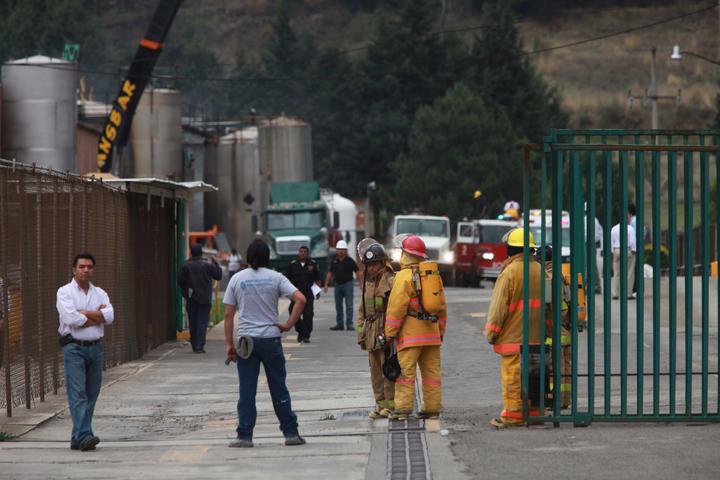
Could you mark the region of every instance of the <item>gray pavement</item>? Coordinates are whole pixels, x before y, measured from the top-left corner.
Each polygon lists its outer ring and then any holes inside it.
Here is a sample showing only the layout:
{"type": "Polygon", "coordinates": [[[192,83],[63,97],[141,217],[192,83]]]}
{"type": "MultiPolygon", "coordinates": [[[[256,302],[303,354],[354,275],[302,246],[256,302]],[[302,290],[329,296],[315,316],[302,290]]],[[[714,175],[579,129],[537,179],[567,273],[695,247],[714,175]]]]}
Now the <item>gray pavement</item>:
{"type": "MultiPolygon", "coordinates": [[[[388,439],[387,421],[372,422],[366,417],[373,403],[365,354],[356,347],[354,332],[332,332],[327,329],[334,324],[334,307],[331,294],[316,304],[316,326],[311,345],[298,345],[290,334],[283,341],[288,362],[288,382],[301,430],[309,444],[301,447],[284,447],[265,383],[261,381],[258,396],[259,415],[254,450],[227,449],[226,443],[233,438],[236,419],[237,379],[235,368],[223,364],[224,348],[221,325],[210,333],[206,356],[192,354],[188,345],[168,343],[140,360],[108,370],[95,419],[95,431],[103,440],[96,452],[83,453],[69,450],[68,440],[71,423],[66,411],[64,392],[26,413],[20,408],[13,419],[0,418],[0,429],[21,435],[12,441],[0,443],[0,478],[208,478],[218,478],[233,475],[242,478],[313,478],[374,479],[387,477],[388,439]]],[[[429,424],[425,439],[433,479],[535,477],[541,472],[553,478],[717,478],[720,461],[716,451],[720,440],[720,425],[611,425],[595,423],[588,428],[542,426],[497,432],[487,424],[500,410],[499,358],[491,351],[482,334],[491,289],[447,289],[450,318],[443,353],[444,412],[442,424],[429,424]],[[443,427],[449,431],[447,437],[439,433],[443,427]]],[[[611,339],[617,349],[620,321],[613,314],[611,339]]],[[[717,328],[711,330],[711,345],[717,345],[717,328]]],[[[634,308],[629,308],[629,325],[635,323],[634,308]]],[[[712,391],[716,391],[717,375],[711,375],[712,391]]],[[[652,346],[652,331],[646,327],[647,340],[652,346]]],[[[711,309],[717,323],[717,303],[711,309]]],[[[652,326],[652,318],[645,318],[645,325],[652,326]]]]}
{"type": "MultiPolygon", "coordinates": [[[[720,444],[720,424],[594,424],[587,428],[575,428],[570,424],[561,424],[560,428],[545,426],[498,431],[487,424],[502,409],[499,379],[499,357],[493,353],[482,335],[491,288],[469,290],[449,289],[450,317],[449,330],[445,340],[443,360],[445,413],[443,419],[444,427],[450,430],[449,437],[453,454],[465,467],[465,473],[472,478],[532,478],[542,474],[549,478],[568,479],[582,477],[603,479],[634,478],[671,479],[682,478],[717,479],[720,462],[716,447],[720,444]]],[[[613,348],[619,349],[619,318],[615,312],[611,324],[613,348]]],[[[717,406],[717,375],[711,375],[711,384],[715,392],[710,398],[712,407],[717,406]]],[[[635,323],[634,303],[630,301],[629,325],[635,323]]],[[[614,405],[618,397],[619,379],[613,379],[614,405]]],[[[717,350],[712,350],[714,359],[710,369],[717,371],[717,350]]],[[[717,326],[717,307],[713,307],[711,324],[717,326]]],[[[717,328],[711,331],[711,344],[717,344],[717,328]]],[[[717,299],[717,290],[711,289],[711,295],[717,299]]],[[[645,318],[646,325],[652,325],[652,319],[645,318]]],[[[614,360],[613,372],[620,365],[614,360]]],[[[666,393],[661,404],[667,406],[666,393]]],[[[588,342],[583,333],[580,341],[588,342]]],[[[633,377],[629,382],[631,388],[635,381],[633,377]]],[[[692,296],[699,303],[699,295],[692,296]]],[[[680,377],[678,385],[685,381],[680,377]]],[[[665,348],[663,358],[668,354],[665,348]]]]}
{"type": "MultiPolygon", "coordinates": [[[[315,329],[311,344],[297,345],[294,335],[286,334],[283,343],[287,360],[288,382],[294,410],[298,414],[301,433],[309,443],[300,447],[285,447],[262,372],[258,395],[258,419],[254,449],[232,449],[225,446],[235,435],[237,391],[237,375],[234,365],[225,366],[222,324],[210,331],[206,355],[192,354],[189,346],[179,342],[167,343],[140,361],[119,366],[106,372],[104,386],[96,408],[94,431],[102,440],[96,452],[70,451],[68,438],[71,426],[63,391],[27,413],[18,408],[14,419],[0,419],[0,431],[12,431],[19,436],[11,441],[0,442],[0,478],[44,479],[81,478],[219,478],[233,475],[243,479],[304,478],[342,478],[346,480],[385,477],[387,461],[387,420],[373,422],[366,417],[374,403],[370,386],[367,355],[356,346],[356,332],[331,332],[328,328],[334,324],[334,304],[331,293],[316,303],[315,329]]],[[[436,478],[460,478],[461,466],[452,460],[447,439],[440,436],[437,424],[432,434],[433,457],[438,456],[436,478]]],[[[288,310],[281,306],[281,315],[288,310]]]]}

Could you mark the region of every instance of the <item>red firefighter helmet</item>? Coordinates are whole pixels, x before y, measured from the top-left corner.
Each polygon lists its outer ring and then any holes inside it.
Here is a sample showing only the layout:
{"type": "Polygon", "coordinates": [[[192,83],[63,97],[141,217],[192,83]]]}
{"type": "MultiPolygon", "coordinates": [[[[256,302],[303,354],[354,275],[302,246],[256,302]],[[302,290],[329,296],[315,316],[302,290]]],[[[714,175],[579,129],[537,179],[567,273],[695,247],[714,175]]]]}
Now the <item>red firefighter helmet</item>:
{"type": "Polygon", "coordinates": [[[412,255],[427,258],[426,251],[426,246],[423,240],[419,237],[414,235],[410,235],[405,238],[402,242],[402,250],[412,255]]]}

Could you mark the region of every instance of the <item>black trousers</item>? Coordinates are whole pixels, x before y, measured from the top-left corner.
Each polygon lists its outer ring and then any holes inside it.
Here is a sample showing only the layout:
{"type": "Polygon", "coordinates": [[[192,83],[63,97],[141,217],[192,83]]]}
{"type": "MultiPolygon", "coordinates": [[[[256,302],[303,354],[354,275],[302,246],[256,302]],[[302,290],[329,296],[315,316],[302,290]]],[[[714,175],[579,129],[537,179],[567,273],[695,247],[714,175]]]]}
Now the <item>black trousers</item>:
{"type": "Polygon", "coordinates": [[[186,303],[189,322],[189,326],[190,340],[193,350],[197,350],[204,349],[206,341],[206,336],[211,308],[211,304],[200,304],[195,302],[190,298],[186,303]]]}
{"type": "MultiPolygon", "coordinates": [[[[301,339],[309,339],[313,328],[314,304],[314,298],[311,296],[306,296],[307,302],[302,313],[299,321],[295,325],[295,329],[301,339]]],[[[295,302],[290,302],[289,311],[291,313],[295,302]]]]}

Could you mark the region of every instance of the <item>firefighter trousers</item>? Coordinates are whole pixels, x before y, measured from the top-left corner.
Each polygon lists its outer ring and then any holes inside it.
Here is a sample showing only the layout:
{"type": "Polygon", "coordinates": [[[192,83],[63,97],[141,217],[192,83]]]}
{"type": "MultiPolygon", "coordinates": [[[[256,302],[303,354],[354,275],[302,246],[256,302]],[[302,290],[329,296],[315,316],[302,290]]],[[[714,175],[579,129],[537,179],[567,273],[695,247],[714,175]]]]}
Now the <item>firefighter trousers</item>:
{"type": "Polygon", "coordinates": [[[417,367],[419,366],[422,379],[422,392],[423,400],[422,411],[432,413],[440,413],[442,406],[441,377],[441,360],[440,345],[409,347],[398,352],[398,360],[403,374],[397,379],[395,386],[395,411],[403,411],[412,412],[413,408],[417,367]]]}
{"type": "Polygon", "coordinates": [[[371,381],[375,400],[378,407],[394,409],[394,401],[395,384],[384,377],[382,368],[385,356],[382,348],[368,352],[371,381]]]}
{"type": "MultiPolygon", "coordinates": [[[[501,355],[501,380],[503,405],[503,409],[500,415],[503,421],[508,424],[524,424],[521,385],[521,354],[501,355]]],[[[540,412],[537,406],[531,406],[529,409],[529,416],[539,416],[540,412]]]]}
{"type": "MultiPolygon", "coordinates": [[[[567,408],[571,405],[572,382],[572,349],[570,344],[561,345],[561,360],[560,364],[561,374],[561,381],[559,390],[561,401],[561,408],[567,408]]],[[[554,384],[555,379],[553,369],[554,362],[550,362],[549,368],[547,373],[549,380],[550,387],[555,393],[554,384]]],[[[548,347],[552,348],[550,344],[548,347]]]]}

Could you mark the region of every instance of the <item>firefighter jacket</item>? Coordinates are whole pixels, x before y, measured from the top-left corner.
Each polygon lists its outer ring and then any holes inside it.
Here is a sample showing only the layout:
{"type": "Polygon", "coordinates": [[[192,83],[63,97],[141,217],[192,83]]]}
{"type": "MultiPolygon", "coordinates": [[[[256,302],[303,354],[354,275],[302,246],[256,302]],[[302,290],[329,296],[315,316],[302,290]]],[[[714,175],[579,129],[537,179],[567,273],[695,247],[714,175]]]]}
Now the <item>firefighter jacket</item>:
{"type": "MultiPolygon", "coordinates": [[[[501,355],[508,355],[519,354],[523,340],[523,311],[525,307],[523,300],[523,254],[516,254],[506,260],[497,279],[493,292],[487,316],[487,322],[485,326],[485,336],[494,347],[494,351],[501,355]]],[[[540,264],[531,258],[529,268],[529,283],[530,287],[528,305],[530,315],[529,320],[529,345],[540,345],[542,300],[540,296],[541,290],[541,284],[544,280],[544,273],[540,264]]],[[[551,308],[546,308],[546,319],[551,317],[551,308]]]]}
{"type": "Polygon", "coordinates": [[[413,271],[417,272],[419,263],[421,259],[403,252],[400,263],[401,269],[396,275],[388,302],[385,324],[385,337],[390,338],[396,338],[398,351],[411,347],[441,345],[447,322],[447,309],[444,292],[441,301],[442,306],[437,316],[436,321],[417,318],[422,313],[419,296],[414,284],[413,271]]]}
{"type": "Polygon", "coordinates": [[[365,350],[372,351],[384,348],[384,341],[377,340],[379,336],[384,336],[385,320],[388,299],[393,285],[394,275],[392,268],[388,265],[374,278],[364,278],[363,283],[363,296],[358,313],[358,342],[365,350]]]}

